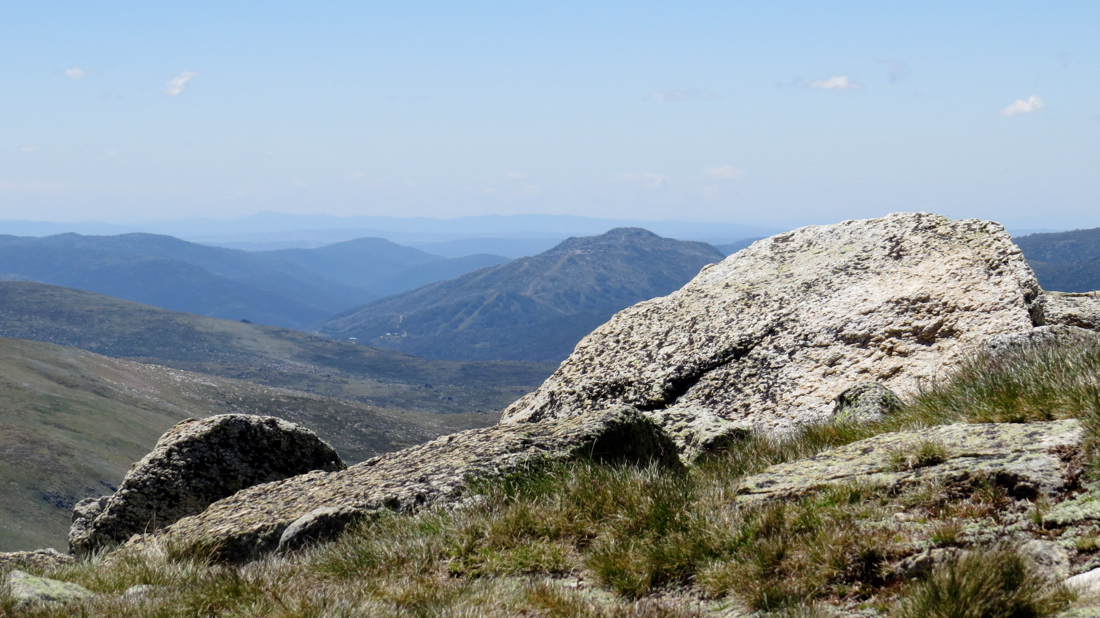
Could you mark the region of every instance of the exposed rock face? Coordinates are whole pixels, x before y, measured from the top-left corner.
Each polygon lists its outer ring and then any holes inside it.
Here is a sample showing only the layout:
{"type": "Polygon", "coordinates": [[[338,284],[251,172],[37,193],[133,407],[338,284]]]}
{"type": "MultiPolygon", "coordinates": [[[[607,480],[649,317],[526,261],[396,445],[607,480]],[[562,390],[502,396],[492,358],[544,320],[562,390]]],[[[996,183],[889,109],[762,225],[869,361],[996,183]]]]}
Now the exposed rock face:
{"type": "Polygon", "coordinates": [[[135,465],[113,496],[84,500],[76,506],[69,540],[71,551],[80,557],[99,548],[124,542],[135,534],[156,530],[187,516],[202,512],[207,506],[244,488],[279,480],[316,470],[337,471],[346,467],[334,450],[309,430],[273,417],[231,414],[181,422],[164,434],[150,453],[135,465]]]}
{"type": "MultiPolygon", "coordinates": [[[[472,480],[497,477],[554,461],[580,457],[637,462],[655,461],[670,467],[680,467],[674,443],[649,420],[635,409],[620,407],[580,418],[551,420],[544,423],[503,425],[460,432],[431,442],[377,457],[339,472],[318,471],[277,482],[248,488],[214,504],[198,515],[182,519],[155,536],[176,546],[215,548],[223,559],[249,559],[282,546],[287,550],[338,532],[349,523],[378,510],[410,511],[429,504],[440,504],[460,498],[472,480]]],[[[138,546],[149,539],[134,541],[138,546]]]]}
{"type": "Polygon", "coordinates": [[[1042,292],[1043,322],[1046,324],[1057,324],[1077,327],[1096,331],[1100,329],[1100,291],[1095,292],[1081,293],[1042,292]]]}
{"type": "Polygon", "coordinates": [[[1066,420],[1029,424],[956,424],[920,430],[882,434],[822,453],[812,458],[772,466],[763,473],[744,478],[738,490],[738,501],[785,498],[796,496],[833,484],[855,482],[896,490],[921,481],[942,481],[948,483],[965,483],[986,479],[1005,487],[1009,494],[1020,499],[1055,496],[1076,484],[1082,471],[1080,454],[1083,431],[1078,420],[1066,420]],[[929,443],[936,445],[939,457],[908,459],[929,443]]]}
{"type": "Polygon", "coordinates": [[[765,239],[706,269],[679,291],[626,309],[589,335],[542,386],[507,409],[501,423],[522,423],[574,416],[614,405],[633,405],[667,426],[685,453],[737,429],[776,432],[831,416],[837,396],[854,385],[873,380],[904,397],[920,383],[942,377],[977,343],[994,336],[1031,330],[1040,288],[1017,246],[998,223],[974,220],[953,221],[937,215],[901,213],[877,219],[809,227],[765,239]],[[701,409],[714,417],[701,432],[684,418],[701,409]]]}
{"type": "Polygon", "coordinates": [[[50,548],[34,551],[0,552],[0,570],[5,570],[9,568],[36,568],[45,569],[70,564],[74,561],[72,557],[50,548]]]}

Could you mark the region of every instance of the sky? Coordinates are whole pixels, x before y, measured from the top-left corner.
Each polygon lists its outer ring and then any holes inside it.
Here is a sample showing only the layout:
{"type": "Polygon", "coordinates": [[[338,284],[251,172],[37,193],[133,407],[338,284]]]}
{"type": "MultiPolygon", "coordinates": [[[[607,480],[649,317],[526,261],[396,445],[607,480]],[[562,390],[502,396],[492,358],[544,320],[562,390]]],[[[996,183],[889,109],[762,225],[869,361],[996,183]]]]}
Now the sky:
{"type": "Polygon", "coordinates": [[[1100,2],[571,2],[250,2],[0,2],[0,218],[64,221],[246,216],[263,210],[305,214],[455,217],[465,215],[534,213],[725,222],[788,227],[916,210],[999,220],[1016,228],[1069,229],[1100,225],[1100,2]]]}

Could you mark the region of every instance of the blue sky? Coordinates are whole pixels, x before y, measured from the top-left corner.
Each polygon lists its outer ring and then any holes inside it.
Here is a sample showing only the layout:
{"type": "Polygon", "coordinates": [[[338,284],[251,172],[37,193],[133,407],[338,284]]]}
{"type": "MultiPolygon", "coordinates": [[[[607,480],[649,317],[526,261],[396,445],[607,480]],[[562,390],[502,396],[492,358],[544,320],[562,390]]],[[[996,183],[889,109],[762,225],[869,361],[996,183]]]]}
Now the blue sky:
{"type": "Polygon", "coordinates": [[[0,218],[63,220],[242,216],[264,210],[342,215],[451,216],[484,214],[555,213],[642,219],[683,219],[791,226],[913,210],[1000,220],[1018,228],[1100,227],[1100,3],[1092,2],[754,2],[450,2],[355,3],[345,2],[47,2],[0,2],[0,218]]]}

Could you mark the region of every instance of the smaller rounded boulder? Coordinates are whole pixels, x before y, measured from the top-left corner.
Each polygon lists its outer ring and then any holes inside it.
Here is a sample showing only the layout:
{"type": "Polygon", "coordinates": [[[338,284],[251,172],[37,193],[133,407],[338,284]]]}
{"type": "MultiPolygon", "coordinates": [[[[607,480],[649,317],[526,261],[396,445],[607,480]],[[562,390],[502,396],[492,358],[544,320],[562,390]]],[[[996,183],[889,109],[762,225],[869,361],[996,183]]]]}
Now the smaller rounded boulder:
{"type": "Polygon", "coordinates": [[[70,551],[78,557],[125,542],[135,534],[146,533],[168,526],[182,518],[200,513],[213,503],[248,487],[284,479],[317,470],[332,472],[347,468],[336,451],[310,430],[274,417],[228,414],[198,420],[188,419],[175,425],[159,439],[154,449],[131,469],[114,495],[83,501],[74,512],[69,539],[70,551]]]}

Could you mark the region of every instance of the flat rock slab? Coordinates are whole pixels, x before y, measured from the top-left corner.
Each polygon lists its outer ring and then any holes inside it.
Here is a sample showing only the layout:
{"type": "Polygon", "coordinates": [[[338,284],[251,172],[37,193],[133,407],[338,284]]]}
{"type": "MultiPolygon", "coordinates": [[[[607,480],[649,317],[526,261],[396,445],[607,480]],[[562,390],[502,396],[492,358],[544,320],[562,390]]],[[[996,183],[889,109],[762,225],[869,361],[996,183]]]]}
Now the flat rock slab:
{"type": "Polygon", "coordinates": [[[48,569],[74,563],[74,558],[50,548],[41,550],[10,552],[0,552],[0,570],[29,568],[38,569],[48,569]]]}
{"type": "Polygon", "coordinates": [[[635,409],[622,407],[582,417],[535,424],[502,425],[460,432],[417,446],[376,457],[339,472],[313,472],[281,481],[248,488],[215,503],[199,515],[184,518],[152,537],[138,537],[131,543],[138,547],[156,539],[182,549],[204,548],[227,560],[247,560],[278,548],[281,539],[285,548],[298,546],[303,538],[312,541],[338,533],[341,526],[354,521],[356,512],[365,515],[382,510],[409,511],[458,499],[474,480],[498,477],[559,460],[587,457],[602,461],[655,462],[674,468],[681,467],[674,443],[651,421],[635,409]]]}
{"type": "Polygon", "coordinates": [[[309,430],[274,417],[225,413],[200,420],[189,419],[174,426],[159,439],[154,449],[131,469],[115,494],[95,499],[86,499],[76,505],[69,537],[70,549],[77,557],[125,542],[135,534],[157,530],[184,517],[202,512],[207,506],[244,488],[283,479],[315,470],[335,471],[347,468],[335,450],[309,430]]]}
{"type": "Polygon", "coordinates": [[[1100,331],[1100,291],[1084,293],[1044,292],[1042,297],[1043,321],[1047,324],[1059,324],[1100,331]]]}
{"type": "Polygon", "coordinates": [[[705,269],[680,291],[627,308],[587,336],[544,384],[506,409],[501,423],[520,423],[580,415],[612,405],[630,405],[648,412],[672,434],[685,453],[706,446],[714,432],[729,434],[733,426],[767,433],[782,433],[797,425],[824,420],[833,414],[837,397],[852,386],[875,381],[903,398],[955,368],[976,345],[990,337],[1028,331],[1036,325],[1040,288],[1022,253],[999,224],[987,221],[950,219],[926,213],[896,213],[884,218],[808,227],[764,239],[705,269]],[[700,424],[689,420],[699,410],[713,416],[700,424]]]}
{"type": "Polygon", "coordinates": [[[47,578],[33,576],[21,570],[14,570],[9,575],[7,581],[11,597],[15,602],[16,608],[27,608],[43,604],[65,604],[78,602],[94,595],[90,590],[76,584],[47,578]]]}
{"type": "Polygon", "coordinates": [[[824,452],[812,458],[772,466],[762,473],[744,479],[738,489],[738,502],[794,497],[835,484],[857,483],[896,489],[924,481],[964,482],[973,479],[987,478],[1005,487],[1016,498],[1032,498],[1039,495],[1054,496],[1075,484],[1081,472],[1079,457],[1083,432],[1078,420],[1066,420],[1029,424],[955,424],[914,431],[887,433],[824,452]],[[942,456],[922,466],[910,457],[923,445],[933,444],[942,456]]]}

